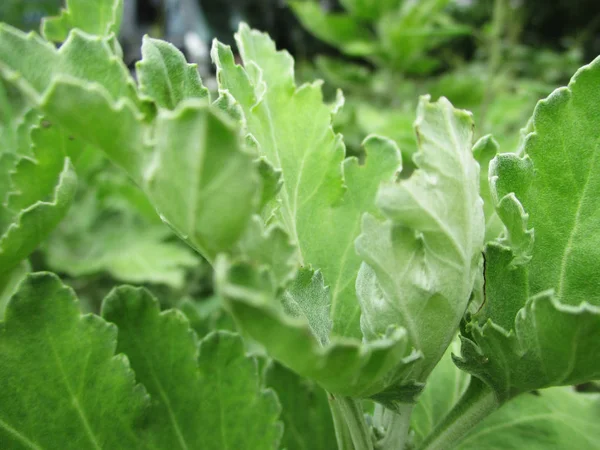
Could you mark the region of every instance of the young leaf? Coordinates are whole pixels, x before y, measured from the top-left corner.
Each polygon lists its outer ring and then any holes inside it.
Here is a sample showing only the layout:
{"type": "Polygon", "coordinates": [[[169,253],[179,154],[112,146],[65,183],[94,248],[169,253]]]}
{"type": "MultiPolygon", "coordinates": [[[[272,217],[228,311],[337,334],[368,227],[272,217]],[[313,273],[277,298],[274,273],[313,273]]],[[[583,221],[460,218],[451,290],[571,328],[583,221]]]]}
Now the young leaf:
{"type": "Polygon", "coordinates": [[[376,213],[374,198],[379,182],[390,180],[400,167],[400,154],[394,143],[384,138],[370,136],[364,143],[367,156],[365,165],[359,165],[356,159],[344,159],[344,149],[341,137],[334,134],[331,125],[331,108],[323,102],[319,84],[295,86],[293,72],[293,61],[288,53],[276,51],[275,44],[266,36],[242,25],[236,38],[246,69],[235,64],[231,50],[218,42],[213,45],[212,55],[218,69],[219,89],[233,96],[242,108],[248,132],[257,140],[261,152],[276,169],[281,170],[283,185],[278,195],[281,203],[275,214],[298,247],[300,263],[321,270],[325,283],[331,287],[331,317],[334,335],[360,337],[359,321],[360,309],[356,301],[354,285],[360,262],[353,249],[354,241],[360,231],[360,216],[365,211],[376,213]]]}
{"type": "Polygon", "coordinates": [[[196,64],[188,64],[183,54],[174,46],[167,42],[144,36],[142,47],[142,60],[135,64],[141,93],[148,96],[160,107],[173,110],[181,101],[187,98],[209,98],[209,91],[202,85],[196,64]]]}
{"type": "Polygon", "coordinates": [[[136,439],[132,431],[141,418],[141,414],[148,403],[148,397],[143,387],[135,384],[134,376],[124,355],[115,355],[117,329],[95,315],[81,316],[73,291],[61,284],[56,276],[46,273],[29,274],[7,306],[4,322],[0,323],[0,384],[4,387],[0,391],[0,440],[4,448],[65,449],[136,448],[136,439]]]}
{"type": "Polygon", "coordinates": [[[495,208],[496,201],[493,200],[488,179],[490,161],[491,162],[498,152],[499,148],[498,142],[490,135],[486,135],[479,139],[473,147],[473,155],[480,166],[480,194],[484,203],[484,210],[486,222],[486,232],[484,241],[487,242],[497,238],[503,230],[502,222],[496,213],[495,208]]]}
{"type": "Polygon", "coordinates": [[[283,430],[277,421],[280,407],[273,392],[261,389],[256,362],[245,356],[241,339],[230,332],[213,332],[199,343],[184,314],[176,310],[161,312],[157,301],[146,290],[123,287],[115,290],[105,299],[102,309],[103,318],[118,325],[119,335],[117,350],[127,355],[138,380],[145,385],[153,399],[149,414],[150,422],[143,436],[146,446],[153,448],[182,448],[216,450],[231,448],[252,450],[277,448],[283,430]]]}
{"type": "Polygon", "coordinates": [[[291,317],[283,312],[282,303],[291,303],[321,306],[327,297],[327,292],[320,277],[310,276],[311,286],[297,293],[291,290],[279,295],[269,273],[245,262],[232,262],[223,256],[217,260],[215,268],[216,285],[220,296],[225,300],[238,325],[253,338],[263,344],[270,355],[300,375],[314,380],[328,391],[340,396],[367,397],[377,395],[378,400],[394,408],[397,401],[411,402],[420,390],[420,386],[410,385],[401,390],[387,388],[394,385],[396,378],[407,378],[420,354],[413,353],[407,343],[405,330],[391,327],[380,339],[363,344],[359,340],[333,336],[325,347],[311,330],[323,330],[312,315],[304,313],[296,317],[291,317]],[[313,298],[294,298],[295,293],[304,295],[311,291],[313,298]],[[289,296],[285,300],[280,295],[289,296]]]}
{"type": "Polygon", "coordinates": [[[405,327],[411,345],[424,355],[413,375],[422,383],[437,363],[452,340],[466,309],[480,264],[485,228],[482,200],[479,195],[479,167],[472,154],[473,125],[470,113],[456,109],[444,98],[433,104],[425,96],[420,103],[416,128],[420,149],[414,158],[418,169],[406,180],[382,185],[377,195],[377,204],[388,219],[383,223],[367,215],[363,222],[363,232],[356,242],[357,251],[365,261],[357,280],[357,291],[362,310],[361,327],[366,338],[371,339],[381,335],[391,326],[405,327]]]}
{"type": "Polygon", "coordinates": [[[60,15],[55,17],[45,18],[42,23],[42,34],[49,41],[61,42],[66,41],[69,31],[76,28],[90,34],[101,36],[117,35],[120,27],[123,11],[123,0],[95,0],[92,2],[85,0],[66,0],[66,8],[62,10],[60,15]]]}

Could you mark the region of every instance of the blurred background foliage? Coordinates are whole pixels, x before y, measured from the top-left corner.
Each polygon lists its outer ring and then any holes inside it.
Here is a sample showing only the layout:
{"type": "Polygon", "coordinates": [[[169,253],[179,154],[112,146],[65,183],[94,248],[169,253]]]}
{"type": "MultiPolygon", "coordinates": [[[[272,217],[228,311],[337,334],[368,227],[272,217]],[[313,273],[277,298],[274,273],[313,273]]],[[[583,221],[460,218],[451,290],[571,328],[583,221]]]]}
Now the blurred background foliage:
{"type": "MultiPolygon", "coordinates": [[[[404,154],[405,172],[409,174],[416,145],[412,127],[418,95],[447,96],[456,106],[474,111],[478,137],[493,132],[503,152],[517,151],[521,132],[539,99],[567,81],[577,68],[600,54],[600,2],[596,0],[206,0],[126,0],[121,39],[126,63],[132,68],[139,58],[142,35],[164,38],[183,50],[189,60],[196,63],[206,85],[215,89],[214,73],[209,54],[213,37],[233,46],[233,34],[241,20],[268,33],[295,57],[299,81],[324,80],[323,91],[327,101],[335,102],[342,88],[346,102],[335,118],[334,127],[345,136],[348,154],[361,157],[361,141],[372,132],[395,138],[404,154]]],[[[146,285],[165,301],[165,306],[181,306],[201,334],[213,326],[228,328],[233,326],[213,297],[211,268],[169,232],[135,185],[96,152],[67,137],[80,182],[77,199],[65,220],[30,261],[34,270],[54,270],[73,286],[89,310],[97,310],[101,298],[114,286],[123,282],[146,285]]],[[[0,83],[0,144],[3,152],[21,153],[28,147],[28,126],[44,126],[10,87],[0,83]]],[[[62,0],[1,0],[0,20],[27,30],[37,30],[42,17],[56,14],[62,5],[62,0]]]]}

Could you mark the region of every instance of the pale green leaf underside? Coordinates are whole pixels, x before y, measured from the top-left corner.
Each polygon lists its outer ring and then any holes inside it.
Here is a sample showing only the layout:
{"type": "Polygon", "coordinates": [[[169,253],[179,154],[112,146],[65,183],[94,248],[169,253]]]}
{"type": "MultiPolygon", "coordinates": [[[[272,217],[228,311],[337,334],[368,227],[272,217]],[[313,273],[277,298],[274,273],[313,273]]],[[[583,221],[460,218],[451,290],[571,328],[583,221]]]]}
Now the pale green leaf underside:
{"type": "MultiPolygon", "coordinates": [[[[238,324],[250,336],[263,344],[270,355],[300,375],[314,380],[328,391],[338,395],[360,397],[378,396],[378,400],[394,407],[396,401],[411,402],[421,386],[411,385],[401,389],[385,392],[388,387],[394,386],[397,378],[407,378],[419,355],[412,352],[407,343],[405,331],[401,329],[391,329],[380,339],[364,344],[355,339],[334,337],[324,347],[309,325],[306,315],[293,318],[283,312],[281,304],[287,302],[277,296],[268,273],[246,263],[233,263],[222,257],[216,263],[216,282],[218,291],[238,324]]],[[[325,290],[320,278],[313,276],[310,282],[319,284],[304,290],[316,292],[325,290]]],[[[284,295],[291,296],[295,291],[287,291],[284,295]]],[[[304,300],[298,299],[294,302],[299,304],[304,300]]]]}
{"type": "Polygon", "coordinates": [[[183,54],[173,45],[164,41],[144,36],[142,47],[142,60],[136,64],[136,71],[141,93],[148,96],[160,107],[173,110],[182,100],[189,98],[209,98],[209,91],[202,85],[196,65],[187,63],[183,54]]]}
{"type": "Polygon", "coordinates": [[[411,345],[423,354],[416,377],[422,382],[441,357],[452,339],[467,306],[480,265],[485,227],[482,201],[479,195],[479,167],[472,154],[473,124],[470,113],[456,109],[444,98],[432,104],[425,96],[420,103],[417,121],[415,126],[420,148],[414,159],[418,168],[408,179],[382,185],[377,195],[377,204],[387,218],[385,223],[368,216],[364,217],[362,234],[356,242],[357,251],[364,260],[357,282],[357,290],[362,310],[361,327],[366,338],[371,339],[381,335],[392,325],[405,328],[411,345]]]}
{"type": "Polygon", "coordinates": [[[233,96],[242,109],[247,130],[257,141],[259,150],[276,169],[280,170],[283,183],[278,195],[280,206],[276,212],[277,217],[298,247],[301,264],[319,269],[331,291],[331,318],[333,322],[332,335],[360,337],[358,322],[360,313],[354,290],[354,284],[360,261],[353,249],[354,239],[359,235],[361,214],[366,211],[376,212],[373,202],[376,190],[381,181],[390,180],[400,165],[399,152],[392,141],[372,136],[363,143],[368,154],[364,167],[353,159],[344,160],[344,147],[340,136],[336,136],[331,127],[331,108],[323,102],[319,83],[296,87],[293,72],[293,61],[289,54],[277,51],[273,42],[265,35],[249,29],[243,25],[235,36],[246,69],[235,64],[231,50],[220,43],[214,43],[212,55],[218,69],[217,75],[221,92],[233,96]]]}

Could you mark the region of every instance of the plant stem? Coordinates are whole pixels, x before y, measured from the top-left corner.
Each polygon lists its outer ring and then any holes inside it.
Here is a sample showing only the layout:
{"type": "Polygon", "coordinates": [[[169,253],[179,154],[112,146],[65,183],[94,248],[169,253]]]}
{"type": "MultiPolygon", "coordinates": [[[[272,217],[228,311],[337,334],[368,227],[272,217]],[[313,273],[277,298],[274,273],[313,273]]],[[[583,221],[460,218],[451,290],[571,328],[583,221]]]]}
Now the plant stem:
{"type": "Polygon", "coordinates": [[[466,391],[458,402],[442,421],[435,428],[429,435],[419,448],[419,450],[448,450],[457,444],[461,439],[465,437],[472,428],[483,419],[498,408],[500,405],[493,391],[485,384],[473,376],[466,391]]]}
{"type": "Polygon", "coordinates": [[[385,434],[383,438],[376,443],[376,450],[400,450],[405,449],[407,443],[410,426],[410,420],[412,411],[414,404],[402,404],[398,411],[393,411],[380,405],[376,405],[375,418],[376,423],[384,429],[385,434]]]}
{"type": "Polygon", "coordinates": [[[336,397],[329,395],[329,404],[332,413],[338,447],[339,450],[374,450],[373,444],[369,430],[365,420],[363,411],[359,400],[355,400],[347,397],[336,397]]]}

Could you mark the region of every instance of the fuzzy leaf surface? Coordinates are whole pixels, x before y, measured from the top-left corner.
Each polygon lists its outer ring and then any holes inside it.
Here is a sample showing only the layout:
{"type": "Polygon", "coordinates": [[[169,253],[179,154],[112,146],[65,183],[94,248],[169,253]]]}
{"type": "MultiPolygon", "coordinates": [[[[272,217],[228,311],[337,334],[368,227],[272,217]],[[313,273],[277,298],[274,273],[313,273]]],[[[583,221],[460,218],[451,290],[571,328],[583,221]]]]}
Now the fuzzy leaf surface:
{"type": "Polygon", "coordinates": [[[360,337],[359,320],[360,310],[353,285],[361,262],[353,248],[353,243],[360,231],[360,217],[364,211],[376,212],[374,205],[375,194],[380,181],[390,180],[400,167],[400,155],[394,143],[386,139],[373,136],[367,139],[364,144],[367,156],[365,164],[361,166],[355,158],[344,159],[344,146],[340,136],[334,134],[331,125],[331,107],[323,102],[319,83],[307,84],[297,87],[294,81],[293,60],[287,52],[277,51],[274,43],[267,36],[242,25],[235,37],[246,68],[236,65],[231,50],[218,42],[213,46],[212,56],[217,66],[220,91],[228,93],[236,99],[242,109],[247,130],[257,141],[260,151],[275,168],[281,171],[282,187],[277,196],[281,203],[275,214],[298,248],[300,263],[321,270],[325,282],[331,289],[331,301],[330,316],[333,323],[332,335],[360,337]]]}
{"type": "Polygon", "coordinates": [[[0,393],[0,441],[5,449],[124,449],[136,447],[136,440],[132,431],[149,401],[143,386],[136,385],[134,375],[124,355],[115,355],[117,332],[116,327],[93,315],[81,316],[76,298],[72,290],[66,287],[53,274],[37,273],[28,276],[8,304],[4,321],[0,325],[0,382],[4,388],[0,393]]]}
{"type": "MultiPolygon", "coordinates": [[[[280,293],[268,272],[247,262],[231,261],[223,257],[216,261],[216,288],[240,327],[250,336],[263,344],[270,355],[300,375],[315,381],[328,391],[337,395],[357,397],[367,397],[379,395],[378,400],[394,408],[397,401],[411,402],[420,389],[419,385],[399,392],[395,390],[387,391],[397,377],[407,377],[419,356],[407,345],[406,334],[403,329],[392,328],[380,339],[365,343],[358,340],[333,336],[325,345],[317,338],[319,322],[310,321],[315,319],[306,313],[291,316],[284,312],[284,305],[288,303],[303,304],[307,299],[293,296],[299,294],[313,293],[312,305],[322,305],[314,296],[319,295],[322,301],[328,296],[321,277],[313,276],[291,284],[296,286],[310,280],[311,285],[297,292],[290,290],[280,293]]],[[[306,273],[301,272],[299,277],[306,277],[306,273]]]]}
{"type": "Polygon", "coordinates": [[[270,390],[262,390],[256,362],[245,355],[241,338],[229,332],[214,332],[199,342],[184,315],[177,310],[160,311],[158,302],[147,290],[123,287],[115,290],[105,299],[102,310],[103,318],[118,325],[119,335],[117,350],[127,355],[138,381],[144,384],[153,399],[149,413],[150,423],[141,438],[147,448],[170,448],[220,450],[230,448],[253,450],[258,449],[276,449],[282,432],[278,419],[280,407],[275,394],[270,390]]]}
{"type": "Polygon", "coordinates": [[[366,339],[372,339],[385,333],[390,326],[405,327],[411,345],[424,355],[414,375],[419,382],[424,380],[442,356],[452,340],[466,309],[480,265],[485,227],[482,201],[479,195],[479,166],[472,154],[473,124],[470,112],[455,109],[444,97],[434,104],[425,96],[420,102],[416,128],[420,149],[414,158],[417,169],[408,179],[382,185],[377,195],[377,204],[387,219],[384,223],[368,215],[364,217],[362,234],[356,242],[357,251],[364,261],[357,282],[357,291],[362,310],[361,327],[366,339]]]}
{"type": "Polygon", "coordinates": [[[547,387],[582,383],[600,377],[600,298],[597,293],[598,241],[595,224],[600,216],[600,177],[596,176],[595,168],[599,145],[600,128],[595,118],[599,113],[600,59],[577,71],[567,87],[559,89],[537,105],[520,155],[498,155],[492,163],[490,181],[498,215],[504,222],[505,232],[498,241],[487,246],[486,304],[465,331],[462,356],[457,362],[459,366],[477,376],[493,388],[499,400],[505,401],[521,392],[547,387]]]}
{"type": "Polygon", "coordinates": [[[160,107],[173,110],[185,98],[209,98],[209,91],[202,85],[196,64],[188,64],[183,54],[174,46],[167,42],[145,36],[142,45],[142,60],[135,65],[141,92],[153,99],[156,104],[160,107]]]}

